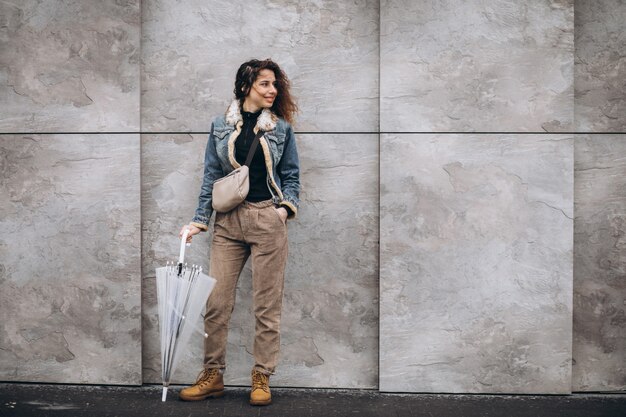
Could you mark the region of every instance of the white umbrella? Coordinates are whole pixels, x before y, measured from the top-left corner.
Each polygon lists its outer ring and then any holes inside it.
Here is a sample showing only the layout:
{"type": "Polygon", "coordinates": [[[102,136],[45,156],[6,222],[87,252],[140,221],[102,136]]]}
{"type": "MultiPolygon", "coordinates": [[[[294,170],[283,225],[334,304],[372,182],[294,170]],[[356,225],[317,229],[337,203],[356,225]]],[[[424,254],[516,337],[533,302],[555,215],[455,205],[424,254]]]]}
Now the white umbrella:
{"type": "MultiPolygon", "coordinates": [[[[193,331],[198,328],[197,322],[201,316],[201,312],[215,284],[216,280],[202,273],[202,268],[196,265],[187,265],[184,261],[185,246],[188,234],[186,229],[182,238],[178,263],[168,262],[165,267],[156,268],[157,294],[161,349],[162,372],[163,386],[162,401],[166,401],[167,391],[172,375],[182,351],[187,344],[193,331]]],[[[208,336],[202,331],[204,338],[208,336]]]]}

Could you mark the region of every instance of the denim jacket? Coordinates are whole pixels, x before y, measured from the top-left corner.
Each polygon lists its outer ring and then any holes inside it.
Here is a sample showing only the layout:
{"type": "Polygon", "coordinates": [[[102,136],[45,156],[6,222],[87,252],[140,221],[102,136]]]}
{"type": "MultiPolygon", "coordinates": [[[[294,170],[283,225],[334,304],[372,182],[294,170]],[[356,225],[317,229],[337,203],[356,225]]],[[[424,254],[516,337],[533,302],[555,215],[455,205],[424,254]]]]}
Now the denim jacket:
{"type": "MultiPolygon", "coordinates": [[[[267,184],[274,202],[280,206],[287,206],[290,210],[289,218],[294,218],[297,213],[299,202],[300,183],[299,176],[299,162],[294,133],[290,124],[275,114],[269,109],[263,109],[257,120],[254,132],[261,130],[265,132],[259,140],[265,159],[267,170],[267,184]]],[[[203,230],[207,230],[209,221],[213,211],[212,204],[212,191],[214,181],[226,175],[241,166],[235,159],[235,142],[241,131],[243,121],[238,100],[234,100],[230,105],[225,115],[217,117],[213,122],[206,149],[204,163],[204,174],[197,208],[191,224],[203,230]]]]}

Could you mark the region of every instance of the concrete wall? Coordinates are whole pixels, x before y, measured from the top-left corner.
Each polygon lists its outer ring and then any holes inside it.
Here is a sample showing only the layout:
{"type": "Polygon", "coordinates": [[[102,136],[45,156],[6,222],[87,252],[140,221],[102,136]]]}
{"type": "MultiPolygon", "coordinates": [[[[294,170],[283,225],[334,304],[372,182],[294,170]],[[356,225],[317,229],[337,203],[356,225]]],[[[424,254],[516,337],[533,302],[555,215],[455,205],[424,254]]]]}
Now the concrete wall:
{"type": "MultiPolygon", "coordinates": [[[[377,387],[378,325],[378,204],[378,135],[305,134],[297,136],[302,173],[302,207],[296,220],[289,222],[290,253],[285,285],[285,296],[281,326],[282,359],[273,382],[285,386],[377,387]]],[[[145,382],[160,382],[159,338],[156,311],[154,268],[173,258],[178,246],[177,234],[181,226],[191,219],[202,179],[199,173],[206,143],[206,135],[144,135],[142,144],[143,316],[143,361],[145,382]]],[[[251,294],[251,272],[248,264],[240,277],[228,345],[226,384],[249,385],[249,374],[254,363],[251,355],[254,331],[251,294]]],[[[192,381],[201,368],[202,341],[198,336],[181,364],[175,378],[179,383],[192,381]]],[[[202,264],[208,271],[210,233],[195,237],[187,258],[202,264]]]]}
{"type": "Polygon", "coordinates": [[[234,77],[240,64],[249,59],[270,57],[281,64],[292,82],[301,112],[296,129],[309,132],[374,132],[378,130],[378,45],[379,5],[377,0],[361,0],[353,2],[330,0],[307,1],[265,0],[251,2],[224,0],[142,0],[142,130],[147,131],[207,131],[213,115],[222,114],[233,95],[234,77]]]}
{"type": "Polygon", "coordinates": [[[555,132],[571,130],[573,123],[573,65],[574,11],[572,1],[533,0],[520,2],[500,0],[437,1],[431,0],[417,1],[381,0],[381,130],[396,132],[418,131],[431,132],[454,132],[489,131],[510,132],[539,131],[555,132]]]}
{"type": "Polygon", "coordinates": [[[36,1],[26,0],[18,2],[1,2],[0,9],[2,23],[0,27],[0,101],[2,108],[0,132],[67,132],[138,131],[139,124],[140,0],[108,1],[84,1],[72,2],[61,0],[36,1]]]}
{"type": "Polygon", "coordinates": [[[575,167],[574,280],[574,296],[573,391],[613,391],[624,390],[626,386],[626,286],[626,162],[626,135],[607,134],[603,135],[577,135],[575,151],[575,167]]]}
{"type": "Polygon", "coordinates": [[[386,391],[451,392],[565,393],[570,391],[571,366],[573,149],[571,137],[560,135],[383,135],[381,142],[381,249],[380,389],[386,391]]]}
{"type": "Polygon", "coordinates": [[[575,152],[574,285],[573,391],[614,391],[626,389],[626,240],[626,194],[624,180],[626,173],[624,158],[626,154],[626,70],[623,53],[626,42],[626,34],[621,27],[626,19],[626,4],[619,0],[603,0],[599,2],[575,1],[575,111],[576,131],[589,133],[576,136],[575,152]]]}
{"type": "MultiPolygon", "coordinates": [[[[273,383],[286,386],[377,387],[378,323],[378,134],[329,134],[324,132],[376,132],[378,128],[378,1],[340,2],[327,0],[316,2],[257,2],[144,0],[142,8],[142,126],[143,130],[208,131],[213,117],[224,113],[233,95],[234,78],[239,64],[253,57],[271,57],[283,65],[290,78],[301,110],[295,129],[311,133],[297,135],[302,168],[302,207],[297,220],[289,223],[290,255],[286,277],[284,310],[281,326],[282,360],[273,383]]],[[[207,134],[199,135],[145,135],[142,142],[143,190],[142,200],[144,285],[144,321],[156,323],[153,269],[176,253],[176,235],[183,224],[190,221],[196,206],[207,134]]],[[[226,383],[248,385],[252,361],[253,324],[250,271],[248,265],[241,277],[229,336],[226,383]]],[[[144,326],[144,382],[160,381],[157,326],[144,326]]],[[[176,377],[181,382],[193,381],[201,367],[202,340],[198,340],[176,377]]],[[[197,237],[201,249],[194,258],[208,267],[208,235],[197,237]]]]}
{"type": "Polygon", "coordinates": [[[118,136],[96,135],[1,135],[0,220],[0,312],[2,319],[0,330],[0,380],[71,383],[140,384],[142,380],[141,365],[141,304],[139,166],[139,134],[118,136]]]}
{"type": "Polygon", "coordinates": [[[380,389],[387,391],[510,393],[568,393],[571,385],[573,198],[573,137],[515,133],[570,130],[573,123],[573,63],[574,11],[571,2],[441,1],[406,2],[391,0],[381,2],[381,129],[398,133],[381,135],[381,258],[380,389]],[[470,132],[501,132],[496,134],[475,134],[470,132]],[[412,132],[443,132],[418,135],[412,132]]]}
{"type": "MultiPolygon", "coordinates": [[[[211,119],[227,107],[237,66],[251,57],[271,57],[285,67],[302,111],[295,126],[302,165],[302,208],[298,219],[289,223],[290,249],[283,318],[282,359],[272,384],[279,386],[378,388],[387,391],[431,392],[566,393],[572,390],[605,391],[626,389],[623,242],[626,207],[623,181],[626,121],[622,23],[626,6],[618,0],[587,2],[536,0],[514,3],[502,1],[380,1],[250,2],[182,0],[43,2],[0,3],[0,265],[0,341],[0,380],[120,384],[158,383],[161,378],[153,269],[176,256],[178,229],[191,218],[197,201],[203,152],[211,119]]],[[[240,278],[228,349],[227,384],[247,385],[251,366],[252,326],[249,267],[240,278]]],[[[193,340],[175,375],[176,382],[191,382],[201,367],[201,340],[193,340]]],[[[195,239],[187,258],[207,267],[210,233],[195,239]]]]}
{"type": "Polygon", "coordinates": [[[142,380],[141,355],[140,134],[80,134],[76,132],[139,132],[139,101],[140,1],[34,1],[0,2],[0,109],[0,219],[0,380],[71,383],[140,384],[142,380]],[[36,132],[60,132],[53,135],[36,132]]]}

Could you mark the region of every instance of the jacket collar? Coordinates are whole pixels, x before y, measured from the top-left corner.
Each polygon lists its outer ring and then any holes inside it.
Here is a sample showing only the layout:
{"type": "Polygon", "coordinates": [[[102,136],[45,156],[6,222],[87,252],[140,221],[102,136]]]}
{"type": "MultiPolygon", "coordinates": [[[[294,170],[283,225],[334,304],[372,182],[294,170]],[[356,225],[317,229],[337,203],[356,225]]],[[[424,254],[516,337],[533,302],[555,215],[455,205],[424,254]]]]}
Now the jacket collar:
{"type": "MultiPolygon", "coordinates": [[[[259,129],[266,132],[275,129],[279,117],[268,108],[264,108],[259,116],[254,130],[257,131],[259,129]]],[[[241,104],[239,100],[235,99],[230,104],[226,112],[226,121],[229,125],[236,126],[238,123],[243,121],[240,109],[241,104]]]]}

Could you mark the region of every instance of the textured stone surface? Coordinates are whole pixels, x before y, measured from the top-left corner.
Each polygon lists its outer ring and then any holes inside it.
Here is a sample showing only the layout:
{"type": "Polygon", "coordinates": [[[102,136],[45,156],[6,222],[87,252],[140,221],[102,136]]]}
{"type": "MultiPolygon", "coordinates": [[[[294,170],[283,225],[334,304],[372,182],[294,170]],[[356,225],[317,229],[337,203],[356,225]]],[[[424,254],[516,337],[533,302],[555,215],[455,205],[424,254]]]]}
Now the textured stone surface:
{"type": "MultiPolygon", "coordinates": [[[[207,139],[206,135],[142,135],[141,161],[142,165],[141,187],[142,215],[142,262],[143,372],[143,381],[149,383],[162,383],[161,374],[160,347],[156,293],[155,268],[164,266],[167,261],[177,261],[180,244],[178,234],[182,226],[190,221],[196,207],[198,195],[202,181],[203,159],[207,139]]],[[[189,347],[185,350],[173,377],[173,381],[186,382],[194,380],[202,365],[202,338],[198,332],[191,339],[189,347]]],[[[198,264],[208,271],[209,241],[203,235],[194,238],[191,246],[186,249],[185,257],[188,262],[198,264]]],[[[202,329],[202,320],[198,316],[197,325],[202,329]]]]}
{"type": "MultiPolygon", "coordinates": [[[[302,202],[298,220],[290,224],[290,255],[286,278],[282,328],[282,363],[273,382],[284,386],[313,387],[376,388],[378,384],[378,195],[378,135],[357,135],[300,135],[298,143],[302,170],[302,202]]],[[[251,352],[252,316],[246,313],[247,337],[246,345],[251,352]]],[[[245,375],[237,380],[247,384],[249,378],[245,375]]],[[[248,370],[252,364],[248,358],[248,370]]]]}
{"type": "Polygon", "coordinates": [[[381,130],[387,132],[444,131],[571,131],[573,120],[573,0],[535,0],[519,2],[503,0],[492,1],[474,0],[417,1],[381,0],[380,58],[381,72],[381,130]]]}
{"type": "Polygon", "coordinates": [[[570,391],[571,362],[573,193],[573,151],[571,138],[559,135],[382,135],[381,140],[380,389],[386,391],[496,393],[565,393],[570,391]]]}
{"type": "Polygon", "coordinates": [[[283,67],[291,81],[301,112],[296,128],[301,131],[346,132],[378,131],[378,22],[378,0],[351,2],[323,0],[312,2],[294,2],[282,0],[267,0],[251,2],[216,0],[209,2],[202,0],[143,0],[142,5],[142,130],[147,131],[205,131],[209,129],[207,115],[223,113],[232,96],[236,71],[242,63],[252,58],[262,59],[270,57],[283,67]]]}
{"type": "Polygon", "coordinates": [[[130,131],[139,129],[139,73],[140,5],[139,0],[102,1],[98,0],[76,1],[51,0],[47,1],[26,0],[0,3],[0,107],[2,111],[0,132],[21,132],[130,131]]]}
{"type": "Polygon", "coordinates": [[[626,132],[626,69],[624,51],[626,44],[626,32],[623,25],[626,20],[626,3],[622,0],[601,0],[593,2],[579,0],[575,1],[575,102],[576,130],[582,132],[626,132]]]}
{"type": "Polygon", "coordinates": [[[574,284],[574,296],[573,391],[607,391],[626,390],[626,192],[626,135],[582,135],[577,137],[575,145],[575,187],[574,284]]]}
{"type": "MultiPolygon", "coordinates": [[[[571,284],[566,278],[571,269],[571,140],[562,136],[431,136],[386,136],[385,141],[407,147],[383,154],[382,336],[380,343],[383,390],[469,392],[568,392],[571,284]]],[[[145,382],[160,382],[159,345],[153,269],[176,257],[178,229],[194,213],[206,135],[149,135],[142,137],[143,329],[139,314],[138,136],[5,136],[0,136],[0,317],[7,318],[0,327],[0,380],[132,384],[141,383],[141,354],[145,382]]],[[[409,2],[382,0],[381,12],[382,130],[549,131],[623,131],[625,127],[623,44],[624,1],[576,2],[576,126],[572,125],[573,103],[573,1],[489,2],[409,2]]],[[[253,2],[143,0],[143,130],[209,130],[209,115],[224,112],[239,63],[253,57],[272,57],[287,70],[302,111],[296,126],[300,131],[378,131],[379,6],[377,1],[253,2]]],[[[378,384],[377,135],[298,135],[303,169],[303,206],[298,220],[290,224],[291,245],[283,322],[283,354],[273,385],[374,388],[378,384]]],[[[0,2],[0,131],[106,131],[139,129],[139,75],[140,1],[66,1],[0,2]]],[[[574,303],[573,390],[625,390],[624,253],[624,136],[582,136],[577,144],[574,303]]],[[[250,310],[250,270],[242,275],[229,343],[227,383],[248,385],[254,319],[250,310]]],[[[191,382],[200,368],[202,345],[198,335],[180,365],[175,381],[191,382]]],[[[207,266],[210,234],[196,238],[187,258],[207,266]]]]}
{"type": "MultiPolygon", "coordinates": [[[[377,384],[378,322],[378,217],[378,135],[299,135],[297,139],[302,171],[302,204],[297,219],[289,223],[290,252],[286,276],[280,363],[272,382],[274,386],[347,387],[375,388],[377,384]]],[[[154,268],[176,255],[178,244],[174,238],[183,223],[189,221],[196,207],[206,136],[144,136],[142,150],[144,281],[144,382],[160,382],[160,366],[154,288],[154,268]]],[[[254,320],[252,312],[250,268],[247,264],[240,279],[228,342],[226,384],[248,385],[253,362],[252,351],[254,320]]],[[[202,364],[202,339],[197,335],[173,379],[180,382],[193,382],[202,364]]],[[[208,267],[208,243],[211,235],[200,235],[194,242],[188,259],[208,267]]]]}
{"type": "Polygon", "coordinates": [[[70,135],[25,136],[0,135],[0,282],[0,317],[0,380],[100,384],[141,384],[141,349],[139,166],[139,139],[138,135],[94,136],[70,135]]]}

